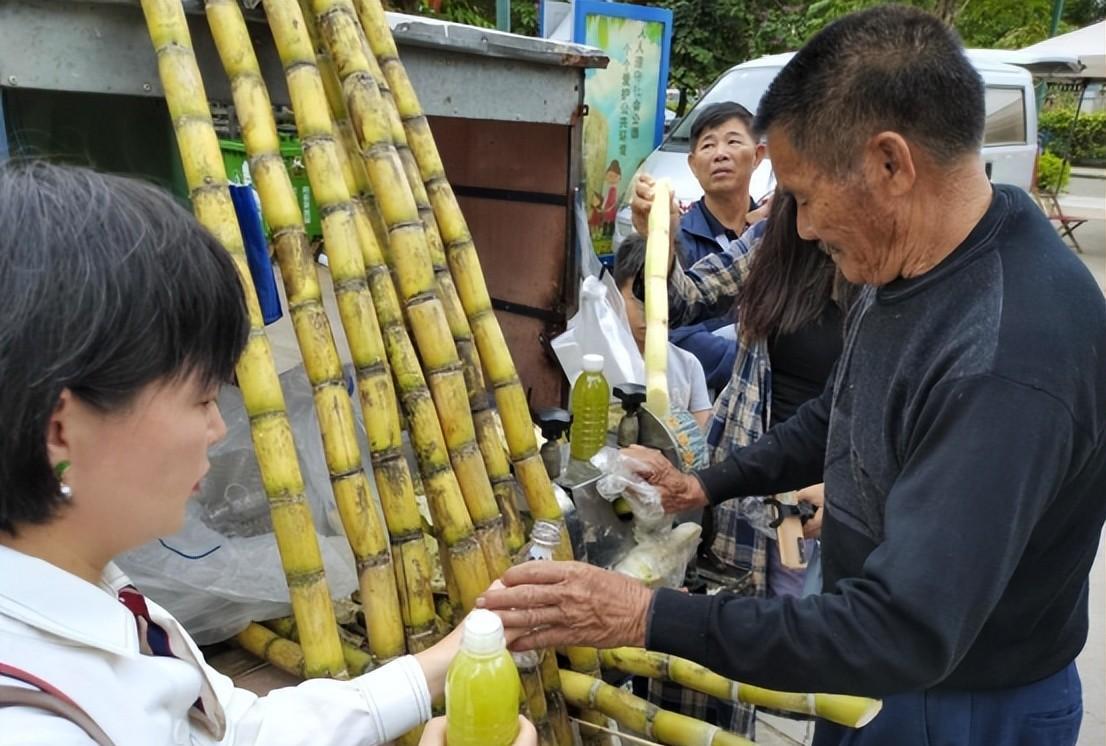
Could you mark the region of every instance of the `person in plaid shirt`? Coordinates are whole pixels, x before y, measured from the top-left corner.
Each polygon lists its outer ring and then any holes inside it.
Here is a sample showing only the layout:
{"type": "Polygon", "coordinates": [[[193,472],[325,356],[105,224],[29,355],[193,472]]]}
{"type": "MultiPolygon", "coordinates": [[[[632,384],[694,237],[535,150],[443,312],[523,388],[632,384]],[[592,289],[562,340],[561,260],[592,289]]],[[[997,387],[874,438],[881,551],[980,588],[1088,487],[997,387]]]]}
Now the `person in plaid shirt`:
{"type": "MultiPolygon", "coordinates": [[[[676,327],[721,314],[736,315],[738,335],[735,361],[729,381],[716,400],[708,426],[707,438],[713,464],[724,460],[731,451],[756,441],[769,427],[790,417],[803,402],[820,394],[841,350],[844,309],[855,294],[855,288],[841,278],[830,258],[815,242],[801,240],[796,229],[796,205],[791,195],[780,194],[773,201],[769,218],[753,226],[721,252],[708,254],[685,271],[674,261],[669,282],[669,324],[676,327]]],[[[725,587],[757,596],[800,595],[804,573],[781,566],[773,530],[767,528],[762,497],[731,499],[715,508],[704,535],[700,563],[727,579],[725,587]]],[[[679,711],[752,737],[755,733],[753,708],[723,702],[670,683],[650,682],[649,699],[661,708],[679,711]]],[[[641,174],[635,183],[635,222],[644,221],[648,203],[641,195],[652,191],[653,179],[641,174]]],[[[804,495],[816,502],[820,500],[820,486],[813,486],[804,495]]],[[[635,682],[636,691],[643,693],[645,682],[635,682]]]]}

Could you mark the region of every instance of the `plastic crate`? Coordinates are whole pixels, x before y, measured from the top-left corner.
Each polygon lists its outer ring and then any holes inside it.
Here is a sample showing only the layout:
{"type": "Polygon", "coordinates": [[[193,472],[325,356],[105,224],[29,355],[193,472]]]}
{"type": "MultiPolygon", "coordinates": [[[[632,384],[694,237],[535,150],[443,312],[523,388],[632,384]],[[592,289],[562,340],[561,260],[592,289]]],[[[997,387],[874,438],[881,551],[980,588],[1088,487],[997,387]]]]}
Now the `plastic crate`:
{"type": "MultiPolygon", "coordinates": [[[[308,237],[313,240],[322,237],[320,217],[318,209],[312,196],[306,171],[303,161],[301,145],[298,140],[281,140],[280,152],[298,199],[308,237]]],[[[252,184],[248,161],[244,145],[239,141],[222,139],[219,141],[228,180],[237,184],[248,185],[252,184]]]]}

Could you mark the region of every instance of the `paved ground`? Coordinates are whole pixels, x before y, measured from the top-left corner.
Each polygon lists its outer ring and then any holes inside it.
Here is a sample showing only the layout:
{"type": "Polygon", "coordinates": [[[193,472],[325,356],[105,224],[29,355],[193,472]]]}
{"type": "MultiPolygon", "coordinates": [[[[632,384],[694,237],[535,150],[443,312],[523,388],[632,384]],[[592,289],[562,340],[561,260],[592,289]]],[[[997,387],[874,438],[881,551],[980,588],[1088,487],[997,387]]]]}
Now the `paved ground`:
{"type": "MultiPolygon", "coordinates": [[[[1100,542],[1099,552],[1091,576],[1090,602],[1091,606],[1090,620],[1091,628],[1087,645],[1077,662],[1083,682],[1084,700],[1084,718],[1078,746],[1100,746],[1106,742],[1106,538],[1100,542]]],[[[1106,170],[1087,172],[1096,178],[1073,177],[1068,194],[1060,200],[1065,210],[1091,219],[1074,232],[1084,251],[1080,256],[1106,293],[1106,170]]]]}

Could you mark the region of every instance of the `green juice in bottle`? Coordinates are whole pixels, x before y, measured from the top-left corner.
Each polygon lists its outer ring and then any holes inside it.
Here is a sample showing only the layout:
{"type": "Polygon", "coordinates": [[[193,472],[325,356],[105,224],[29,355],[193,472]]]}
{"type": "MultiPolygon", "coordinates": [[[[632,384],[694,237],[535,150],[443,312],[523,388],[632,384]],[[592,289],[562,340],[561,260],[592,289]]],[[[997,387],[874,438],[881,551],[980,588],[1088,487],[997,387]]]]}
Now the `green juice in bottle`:
{"type": "Polygon", "coordinates": [[[588,354],[583,356],[583,371],[578,377],[571,391],[571,404],[572,420],[570,440],[570,454],[572,459],[588,461],[605,445],[607,435],[610,388],[602,373],[604,362],[602,355],[588,354]]]}
{"type": "Polygon", "coordinates": [[[460,650],[448,669],[445,692],[447,725],[446,746],[511,746],[518,736],[521,684],[515,664],[507,649],[502,623],[498,616],[487,610],[475,610],[465,619],[460,650]]]}

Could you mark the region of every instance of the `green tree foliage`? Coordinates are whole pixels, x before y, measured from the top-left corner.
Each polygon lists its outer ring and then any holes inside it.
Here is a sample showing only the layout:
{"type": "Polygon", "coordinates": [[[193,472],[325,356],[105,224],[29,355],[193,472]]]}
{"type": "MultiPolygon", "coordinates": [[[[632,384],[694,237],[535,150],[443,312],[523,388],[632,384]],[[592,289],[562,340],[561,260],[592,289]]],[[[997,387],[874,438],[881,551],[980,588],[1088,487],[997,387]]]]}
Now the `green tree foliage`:
{"type": "MultiPolygon", "coordinates": [[[[816,0],[807,3],[790,0],[628,0],[635,4],[672,9],[674,22],[669,85],[681,91],[679,115],[689,101],[729,67],[762,55],[794,50],[825,25],[847,13],[884,3],[888,0],[816,0]]],[[[930,11],[957,29],[968,47],[1015,49],[1047,38],[1054,0],[898,0],[930,11]]],[[[474,25],[495,27],[495,0],[391,0],[390,5],[397,10],[426,14],[474,25]]],[[[1106,18],[1106,0],[1066,0],[1060,34],[1106,18]]],[[[537,28],[537,3],[533,0],[512,0],[512,31],[535,35],[537,28]]]]}

